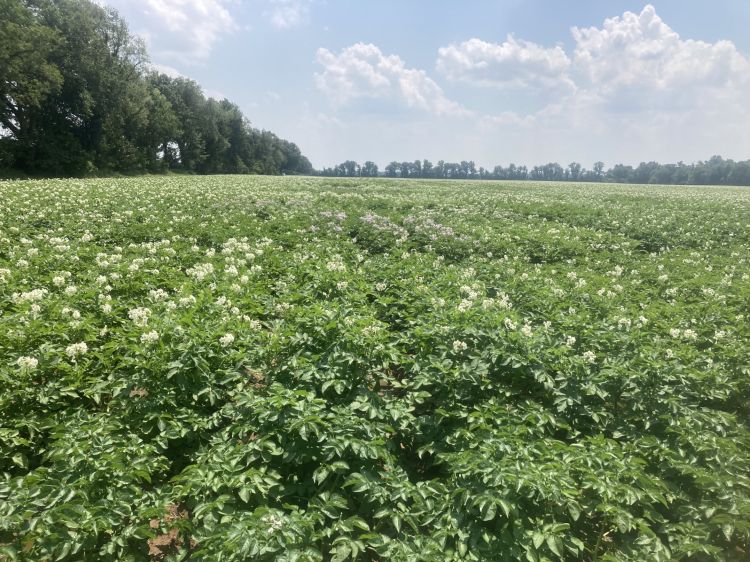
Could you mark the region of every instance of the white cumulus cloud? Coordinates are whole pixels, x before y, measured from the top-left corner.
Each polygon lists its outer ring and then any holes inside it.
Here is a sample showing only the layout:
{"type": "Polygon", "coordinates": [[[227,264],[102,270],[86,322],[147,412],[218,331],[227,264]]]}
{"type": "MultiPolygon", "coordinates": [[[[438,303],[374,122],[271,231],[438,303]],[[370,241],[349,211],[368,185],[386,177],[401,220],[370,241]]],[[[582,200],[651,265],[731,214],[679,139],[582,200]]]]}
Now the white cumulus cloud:
{"type": "Polygon", "coordinates": [[[265,14],[269,21],[275,28],[284,30],[297,27],[306,21],[309,15],[310,7],[310,0],[270,0],[270,8],[265,14]]]}
{"type": "Polygon", "coordinates": [[[125,13],[135,12],[139,15],[140,29],[135,30],[146,39],[152,54],[156,58],[176,61],[182,64],[203,63],[208,59],[214,47],[225,34],[235,31],[238,27],[229,9],[235,0],[107,0],[106,3],[125,13]]]}
{"type": "Polygon", "coordinates": [[[483,116],[480,121],[483,138],[490,145],[504,144],[506,139],[514,139],[512,149],[526,145],[526,161],[536,161],[535,151],[543,152],[553,159],[581,158],[584,154],[596,159],[636,162],[643,159],[678,160],[697,160],[718,153],[731,157],[745,157],[750,148],[750,76],[750,60],[729,41],[708,42],[682,37],[661,19],[652,5],[646,5],[639,13],[629,12],[605,20],[601,27],[571,28],[575,46],[568,54],[559,47],[548,49],[510,37],[504,43],[489,43],[476,39],[442,48],[438,51],[437,68],[449,78],[480,86],[513,86],[546,95],[546,102],[541,110],[516,114],[498,106],[497,114],[483,116]]]}
{"type": "Polygon", "coordinates": [[[535,43],[517,39],[510,34],[503,43],[491,43],[475,38],[456,44],[440,48],[438,52],[437,69],[450,80],[471,82],[490,86],[573,90],[573,83],[568,74],[571,63],[570,59],[561,47],[546,48],[535,43]]]}
{"type": "Polygon", "coordinates": [[[590,95],[618,111],[657,109],[661,111],[689,110],[735,97],[739,92],[748,93],[747,88],[750,83],[750,65],[747,58],[741,55],[731,41],[720,41],[713,43],[682,38],[658,16],[653,6],[648,5],[638,14],[627,12],[619,17],[607,19],[601,28],[573,28],[572,32],[576,43],[573,58],[578,84],[590,95]]]}
{"type": "MultiPolygon", "coordinates": [[[[646,5],[640,13],[626,12],[621,16],[606,19],[601,27],[571,28],[575,45],[571,54],[567,53],[559,46],[548,48],[509,36],[503,43],[493,43],[474,38],[439,49],[436,67],[447,78],[469,85],[511,87],[546,92],[549,104],[539,115],[551,114],[556,106],[569,111],[574,104],[618,114],[656,111],[673,113],[700,109],[714,111],[727,104],[739,104],[750,91],[750,63],[730,41],[707,42],[682,38],[661,19],[652,5],[646,5]]],[[[744,106],[734,108],[745,114],[744,106]]]]}
{"type": "Polygon", "coordinates": [[[317,62],[323,66],[323,71],[315,75],[317,86],[332,99],[339,104],[346,104],[357,99],[378,99],[389,100],[439,115],[463,115],[468,113],[461,105],[447,98],[441,87],[422,70],[407,67],[404,61],[397,55],[386,55],[374,44],[356,43],[336,54],[325,48],[320,48],[317,53],[317,62]]]}

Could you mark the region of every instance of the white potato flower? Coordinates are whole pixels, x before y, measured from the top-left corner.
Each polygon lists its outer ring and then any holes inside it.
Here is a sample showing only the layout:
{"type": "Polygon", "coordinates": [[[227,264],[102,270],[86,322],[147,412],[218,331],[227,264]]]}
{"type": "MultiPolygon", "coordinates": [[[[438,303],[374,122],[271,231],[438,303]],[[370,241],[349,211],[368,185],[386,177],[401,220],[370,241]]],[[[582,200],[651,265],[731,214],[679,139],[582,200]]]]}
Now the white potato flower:
{"type": "Polygon", "coordinates": [[[698,336],[697,332],[691,329],[685,329],[683,332],[683,337],[688,340],[694,341],[697,340],[698,336]]]}
{"type": "Polygon", "coordinates": [[[137,307],[128,311],[128,317],[133,321],[135,325],[141,327],[146,326],[151,315],[151,310],[147,308],[143,307],[137,307]]]}
{"type": "Polygon", "coordinates": [[[23,356],[18,358],[16,362],[19,367],[24,371],[32,371],[36,369],[38,365],[38,361],[36,358],[28,356],[23,356]]]}
{"type": "Polygon", "coordinates": [[[140,341],[145,344],[151,344],[159,340],[159,333],[155,331],[151,331],[146,333],[141,334],[140,341]]]}
{"type": "Polygon", "coordinates": [[[461,351],[465,351],[468,347],[468,345],[464,342],[459,340],[455,340],[452,345],[454,353],[460,353],[461,351]]]}
{"type": "Polygon", "coordinates": [[[66,353],[70,358],[75,359],[77,356],[85,354],[88,350],[88,345],[84,342],[75,343],[70,345],[66,347],[66,353]]]}

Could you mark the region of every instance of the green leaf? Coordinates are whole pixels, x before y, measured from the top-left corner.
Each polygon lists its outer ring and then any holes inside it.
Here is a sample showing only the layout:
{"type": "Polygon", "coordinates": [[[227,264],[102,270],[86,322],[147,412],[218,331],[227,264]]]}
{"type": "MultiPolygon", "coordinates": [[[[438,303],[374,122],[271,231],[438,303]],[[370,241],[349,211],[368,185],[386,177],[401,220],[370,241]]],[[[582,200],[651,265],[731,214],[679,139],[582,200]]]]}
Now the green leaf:
{"type": "Polygon", "coordinates": [[[352,524],[360,529],[365,531],[369,531],[370,527],[369,526],[365,520],[359,517],[351,517],[350,520],[352,524]]]}
{"type": "Polygon", "coordinates": [[[538,531],[533,533],[532,537],[532,541],[534,548],[538,549],[544,542],[545,540],[545,535],[538,531]]]}
{"type": "Polygon", "coordinates": [[[326,479],[329,474],[328,468],[324,466],[319,467],[313,474],[313,480],[316,484],[320,484],[326,479]]]}
{"type": "Polygon", "coordinates": [[[583,553],[586,549],[585,545],[581,540],[576,537],[570,537],[569,540],[573,545],[575,545],[579,552],[579,553],[583,553]]]}
{"type": "Polygon", "coordinates": [[[546,543],[549,549],[555,554],[562,559],[563,543],[559,536],[550,535],[546,537],[546,543]]]}
{"type": "Polygon", "coordinates": [[[16,453],[11,459],[13,463],[22,468],[27,469],[28,467],[28,459],[24,454],[20,453],[16,453]]]}

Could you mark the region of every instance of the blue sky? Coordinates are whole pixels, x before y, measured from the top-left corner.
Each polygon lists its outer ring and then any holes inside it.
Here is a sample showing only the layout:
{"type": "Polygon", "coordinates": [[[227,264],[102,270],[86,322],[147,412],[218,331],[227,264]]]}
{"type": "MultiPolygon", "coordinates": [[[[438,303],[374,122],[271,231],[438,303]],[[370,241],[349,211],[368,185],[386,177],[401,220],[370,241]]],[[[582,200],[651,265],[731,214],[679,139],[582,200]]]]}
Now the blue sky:
{"type": "Polygon", "coordinates": [[[202,85],[208,96],[225,97],[237,103],[256,127],[268,129],[297,143],[317,168],[347,160],[373,160],[382,166],[391,160],[442,159],[453,161],[472,159],[484,166],[578,161],[589,167],[596,160],[637,164],[640,160],[693,161],[719,154],[736,159],[750,158],[750,33],[750,2],[743,0],[714,1],[670,0],[650,2],[577,0],[442,1],[438,0],[105,0],[129,22],[132,31],[145,38],[155,68],[190,77],[202,85]]]}

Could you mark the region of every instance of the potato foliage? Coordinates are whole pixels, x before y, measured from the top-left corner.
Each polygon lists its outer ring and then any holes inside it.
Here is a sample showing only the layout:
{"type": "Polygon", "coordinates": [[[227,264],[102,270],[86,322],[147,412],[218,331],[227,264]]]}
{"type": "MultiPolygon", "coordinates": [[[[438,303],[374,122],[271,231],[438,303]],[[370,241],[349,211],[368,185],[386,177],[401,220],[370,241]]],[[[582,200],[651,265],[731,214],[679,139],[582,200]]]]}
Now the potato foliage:
{"type": "Polygon", "coordinates": [[[0,560],[123,561],[164,560],[256,561],[615,560],[747,560],[750,555],[750,329],[750,191],[732,188],[450,182],[215,176],[0,183],[0,560]]]}

